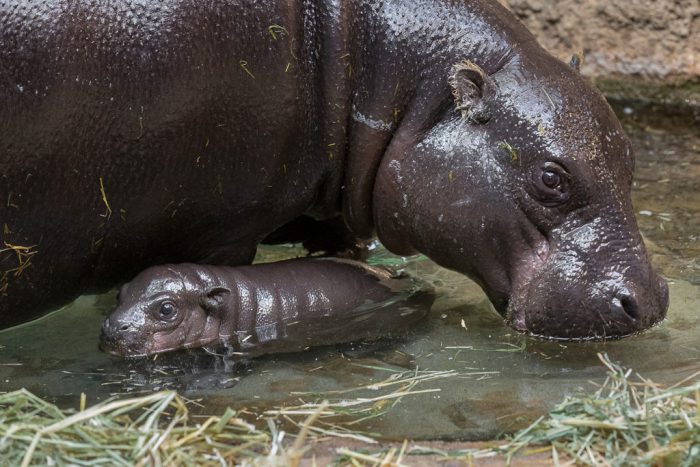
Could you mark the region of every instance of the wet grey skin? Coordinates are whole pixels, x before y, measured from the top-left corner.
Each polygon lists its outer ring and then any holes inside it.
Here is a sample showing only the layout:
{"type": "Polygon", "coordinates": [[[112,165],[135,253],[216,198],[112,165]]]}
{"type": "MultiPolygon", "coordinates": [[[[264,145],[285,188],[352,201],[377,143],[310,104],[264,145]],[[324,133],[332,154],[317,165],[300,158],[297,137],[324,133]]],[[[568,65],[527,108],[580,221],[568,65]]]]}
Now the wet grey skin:
{"type": "Polygon", "coordinates": [[[409,255],[418,252],[477,281],[506,321],[520,331],[557,338],[603,338],[625,336],[648,328],[664,318],[668,302],[667,284],[652,269],[635,220],[630,194],[635,159],[630,144],[606,101],[576,69],[547,54],[514,16],[494,0],[278,1],[143,1],[73,2],[16,0],[0,4],[0,222],[3,246],[0,255],[0,327],[26,322],[86,292],[106,290],[151,265],[182,262],[236,266],[250,263],[259,242],[328,238],[324,225],[346,225],[340,244],[376,235],[394,254],[409,255]],[[310,219],[318,228],[300,229],[300,219],[310,219]]]}
{"type": "Polygon", "coordinates": [[[411,278],[394,276],[386,270],[371,267],[355,261],[331,259],[302,259],[252,266],[222,267],[187,264],[156,266],[145,270],[120,289],[117,308],[103,323],[101,342],[102,350],[121,357],[136,357],[182,349],[202,347],[213,350],[224,350],[231,356],[250,357],[268,353],[301,351],[308,347],[400,336],[427,314],[434,297],[430,288],[421,287],[411,278]]]}

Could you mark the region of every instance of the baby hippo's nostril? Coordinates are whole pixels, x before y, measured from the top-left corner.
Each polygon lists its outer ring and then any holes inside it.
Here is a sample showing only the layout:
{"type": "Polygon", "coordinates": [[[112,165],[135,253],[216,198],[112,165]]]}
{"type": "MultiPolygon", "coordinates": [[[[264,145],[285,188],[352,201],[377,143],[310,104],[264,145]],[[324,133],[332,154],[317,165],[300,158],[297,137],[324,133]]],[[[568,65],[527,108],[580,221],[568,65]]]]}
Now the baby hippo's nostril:
{"type": "Polygon", "coordinates": [[[617,295],[612,301],[612,309],[618,313],[627,315],[631,319],[636,321],[639,317],[639,311],[638,307],[637,302],[634,296],[628,292],[624,292],[617,295]]]}

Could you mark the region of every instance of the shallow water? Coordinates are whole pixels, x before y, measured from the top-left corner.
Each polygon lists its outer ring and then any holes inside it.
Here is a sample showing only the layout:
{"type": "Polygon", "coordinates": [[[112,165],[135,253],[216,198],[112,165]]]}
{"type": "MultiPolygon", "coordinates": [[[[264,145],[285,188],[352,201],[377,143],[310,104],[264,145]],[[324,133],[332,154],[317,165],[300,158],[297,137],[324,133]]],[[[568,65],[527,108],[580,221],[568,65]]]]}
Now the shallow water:
{"type": "MultiPolygon", "coordinates": [[[[589,380],[601,381],[605,373],[596,353],[607,352],[611,358],[658,382],[673,383],[700,370],[700,126],[700,116],[660,114],[657,109],[620,107],[620,114],[638,152],[634,200],[640,225],[655,263],[670,284],[671,303],[667,321],[648,332],[618,341],[591,343],[569,343],[539,340],[519,335],[506,326],[474,283],[418,257],[405,262],[379,249],[373,253],[372,261],[397,263],[436,286],[438,297],[426,321],[406,336],[389,342],[331,347],[234,364],[202,352],[185,352],[152,360],[126,361],[112,358],[96,350],[101,321],[114,305],[114,293],[83,297],[61,311],[43,319],[0,333],[0,391],[8,391],[24,387],[63,406],[76,407],[82,391],[90,404],[114,395],[135,394],[172,387],[204,404],[203,413],[221,412],[224,406],[263,409],[314,398],[297,392],[324,392],[369,385],[402,370],[455,370],[458,375],[425,383],[415,389],[441,389],[435,392],[406,397],[384,416],[366,421],[355,428],[394,438],[486,439],[523,426],[578,388],[592,389],[589,380]]],[[[298,249],[278,247],[261,251],[261,261],[298,254],[298,249]]],[[[362,395],[378,395],[370,389],[362,395]]]]}

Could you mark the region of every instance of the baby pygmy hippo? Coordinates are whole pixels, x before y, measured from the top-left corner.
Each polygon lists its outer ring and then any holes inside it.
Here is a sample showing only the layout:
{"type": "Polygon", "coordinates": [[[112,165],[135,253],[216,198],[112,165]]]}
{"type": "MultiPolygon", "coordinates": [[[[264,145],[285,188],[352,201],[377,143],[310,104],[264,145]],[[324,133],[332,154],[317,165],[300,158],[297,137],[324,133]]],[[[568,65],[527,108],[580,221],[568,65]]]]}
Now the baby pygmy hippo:
{"type": "Polygon", "coordinates": [[[377,338],[405,330],[426,314],[434,298],[431,291],[420,290],[409,277],[395,277],[388,271],[352,261],[333,259],[298,259],[274,263],[235,267],[186,264],[156,266],[145,270],[120,289],[117,309],[104,321],[101,339],[101,349],[112,354],[127,357],[143,356],[185,348],[226,349],[248,357],[265,353],[298,351],[314,345],[325,345],[377,338]]]}

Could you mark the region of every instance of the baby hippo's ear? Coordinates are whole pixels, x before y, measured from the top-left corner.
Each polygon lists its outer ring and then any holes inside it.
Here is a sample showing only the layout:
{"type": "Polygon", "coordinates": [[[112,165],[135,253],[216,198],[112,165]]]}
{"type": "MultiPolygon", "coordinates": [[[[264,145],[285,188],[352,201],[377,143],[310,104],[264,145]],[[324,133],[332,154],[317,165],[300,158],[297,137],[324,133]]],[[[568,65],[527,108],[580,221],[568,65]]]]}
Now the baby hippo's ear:
{"type": "Polygon", "coordinates": [[[205,311],[212,313],[221,307],[226,299],[226,298],[231,292],[228,288],[222,287],[212,287],[205,292],[202,297],[201,304],[205,311]]]}
{"type": "Polygon", "coordinates": [[[480,124],[485,123],[491,118],[490,103],[495,93],[495,85],[492,79],[484,70],[474,63],[465,60],[453,66],[448,79],[455,101],[456,110],[460,111],[464,119],[474,123],[480,124]]]}

